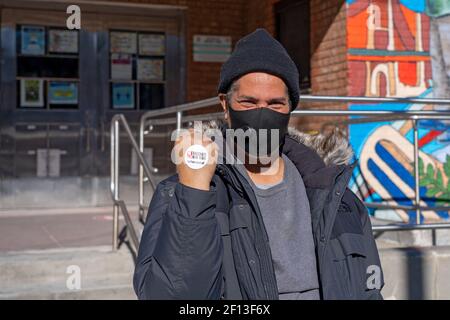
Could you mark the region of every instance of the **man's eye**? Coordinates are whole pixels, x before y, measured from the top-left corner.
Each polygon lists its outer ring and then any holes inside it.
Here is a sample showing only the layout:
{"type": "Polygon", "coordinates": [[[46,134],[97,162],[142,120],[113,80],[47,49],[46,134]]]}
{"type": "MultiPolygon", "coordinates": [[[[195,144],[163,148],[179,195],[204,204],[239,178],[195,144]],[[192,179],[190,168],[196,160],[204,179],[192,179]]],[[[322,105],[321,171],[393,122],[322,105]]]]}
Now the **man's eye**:
{"type": "Polygon", "coordinates": [[[273,103],[268,106],[271,108],[276,109],[280,109],[284,107],[284,104],[280,103],[273,103]]]}
{"type": "Polygon", "coordinates": [[[255,102],[247,100],[246,100],[239,102],[243,105],[255,105],[255,102]]]}

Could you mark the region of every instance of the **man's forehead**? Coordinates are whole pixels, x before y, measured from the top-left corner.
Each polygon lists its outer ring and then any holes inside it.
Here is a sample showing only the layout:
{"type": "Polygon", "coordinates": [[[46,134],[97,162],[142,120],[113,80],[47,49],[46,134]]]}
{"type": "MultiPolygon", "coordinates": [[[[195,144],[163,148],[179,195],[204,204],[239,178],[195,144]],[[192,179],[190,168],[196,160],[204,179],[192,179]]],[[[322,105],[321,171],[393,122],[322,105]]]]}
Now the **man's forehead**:
{"type": "Polygon", "coordinates": [[[256,94],[259,96],[262,95],[271,95],[269,96],[278,95],[281,97],[285,97],[287,94],[287,87],[283,80],[276,76],[266,73],[259,72],[257,73],[253,73],[247,74],[241,77],[236,81],[235,86],[235,90],[239,95],[243,95],[252,96],[256,94]]]}
{"type": "Polygon", "coordinates": [[[265,84],[269,83],[274,84],[281,84],[285,85],[284,81],[279,77],[275,75],[264,72],[251,72],[253,73],[248,73],[238,78],[238,82],[241,83],[258,83],[265,84]]]}

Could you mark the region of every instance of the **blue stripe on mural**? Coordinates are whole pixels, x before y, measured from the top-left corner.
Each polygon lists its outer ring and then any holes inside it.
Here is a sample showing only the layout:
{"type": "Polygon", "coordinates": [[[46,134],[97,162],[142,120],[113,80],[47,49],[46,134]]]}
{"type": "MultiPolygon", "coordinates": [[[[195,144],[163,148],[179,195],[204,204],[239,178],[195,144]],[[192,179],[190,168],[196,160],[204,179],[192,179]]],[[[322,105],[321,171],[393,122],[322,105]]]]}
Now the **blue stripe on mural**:
{"type": "MultiPolygon", "coordinates": [[[[368,168],[372,173],[388,192],[389,194],[393,195],[392,198],[394,200],[400,205],[407,205],[412,206],[413,204],[411,200],[407,198],[405,194],[393,183],[390,179],[378,166],[372,159],[368,159],[368,168]]],[[[408,215],[410,219],[410,222],[413,222],[415,218],[415,211],[408,211],[408,215]]]]}
{"type": "MultiPolygon", "coordinates": [[[[375,147],[376,152],[383,161],[385,161],[389,166],[411,189],[415,189],[415,181],[413,175],[383,146],[378,142],[375,147]]],[[[425,196],[426,191],[426,187],[420,187],[420,195],[425,196]]]]}
{"type": "MultiPolygon", "coordinates": [[[[425,11],[425,0],[400,0],[400,3],[409,9],[416,12],[421,13],[425,11]]],[[[429,0],[432,1],[434,0],[429,0]]]]}
{"type": "Polygon", "coordinates": [[[428,119],[424,119],[418,122],[419,129],[420,128],[425,128],[434,130],[438,130],[443,131],[450,130],[450,125],[446,124],[445,122],[441,120],[428,119]]]}
{"type": "MultiPolygon", "coordinates": [[[[414,176],[410,172],[405,169],[403,165],[396,160],[379,142],[375,148],[376,152],[390,167],[410,188],[414,189],[415,183],[414,176]]],[[[397,195],[400,197],[406,197],[403,193],[388,177],[375,163],[371,158],[368,164],[369,169],[379,181],[388,191],[392,195],[394,199],[397,195]],[[370,162],[373,162],[373,164],[383,175],[383,177],[377,176],[371,168],[370,162]],[[388,189],[385,182],[394,186],[388,189]],[[391,189],[395,193],[390,192],[391,189]]],[[[428,198],[426,195],[427,188],[422,185],[419,189],[419,193],[422,200],[429,206],[436,206],[436,200],[432,198],[428,198]]],[[[448,212],[444,211],[438,211],[437,214],[442,218],[448,218],[449,216],[448,212]]],[[[409,201],[410,205],[414,204],[410,201],[409,201]]],[[[415,211],[414,214],[415,217],[415,211]]]]}

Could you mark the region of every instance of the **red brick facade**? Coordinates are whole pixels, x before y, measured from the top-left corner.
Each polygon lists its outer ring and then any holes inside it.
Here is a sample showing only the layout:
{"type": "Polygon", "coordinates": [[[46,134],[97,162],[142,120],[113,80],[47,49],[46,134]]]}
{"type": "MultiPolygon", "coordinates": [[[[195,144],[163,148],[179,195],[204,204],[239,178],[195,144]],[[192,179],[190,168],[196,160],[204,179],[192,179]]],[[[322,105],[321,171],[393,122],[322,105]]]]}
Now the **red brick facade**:
{"type": "MultiPolygon", "coordinates": [[[[186,24],[187,30],[187,101],[193,101],[210,97],[216,95],[216,89],[221,63],[199,62],[194,62],[192,56],[192,43],[193,35],[198,34],[223,35],[232,36],[233,46],[240,37],[262,26],[274,35],[276,28],[274,5],[280,0],[225,0],[221,1],[211,0],[127,0],[131,2],[187,6],[186,24]]],[[[311,24],[311,58],[312,94],[337,95],[347,95],[346,30],[346,9],[344,0],[331,0],[327,1],[311,0],[310,4],[311,24]]],[[[329,107],[330,105],[323,105],[313,104],[304,107],[329,107]]],[[[341,107],[345,105],[331,105],[334,107],[341,107]]],[[[312,128],[309,124],[306,128],[312,128]]],[[[319,118],[323,121],[328,119],[319,118]]]]}
{"type": "MultiPolygon", "coordinates": [[[[211,97],[215,95],[220,69],[221,63],[201,62],[194,62],[192,54],[192,41],[195,34],[217,35],[232,36],[233,45],[240,37],[245,34],[246,22],[244,15],[246,7],[246,1],[240,0],[227,0],[223,1],[209,0],[127,0],[128,2],[152,4],[177,5],[187,7],[186,15],[187,47],[187,101],[193,101],[211,97]]],[[[111,1],[124,2],[124,0],[109,0],[111,1]]]]}
{"type": "MultiPolygon", "coordinates": [[[[317,95],[334,95],[347,96],[348,74],[346,36],[346,9],[345,0],[331,0],[325,1],[313,0],[310,2],[311,20],[311,84],[312,94],[317,95]]],[[[332,122],[338,120],[342,120],[342,117],[322,117],[318,118],[309,118],[308,123],[312,123],[315,125],[307,125],[306,128],[319,129],[321,123],[332,122]]],[[[315,103],[305,107],[312,108],[347,108],[346,104],[324,103],[319,104],[315,103]]]]}

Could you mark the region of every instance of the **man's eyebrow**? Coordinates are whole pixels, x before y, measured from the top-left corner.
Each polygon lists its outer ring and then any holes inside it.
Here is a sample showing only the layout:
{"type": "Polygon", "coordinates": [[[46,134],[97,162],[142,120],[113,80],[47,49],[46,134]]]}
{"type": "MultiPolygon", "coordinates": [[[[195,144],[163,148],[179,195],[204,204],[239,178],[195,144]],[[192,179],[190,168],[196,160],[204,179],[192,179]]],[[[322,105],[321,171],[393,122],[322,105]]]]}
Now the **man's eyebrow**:
{"type": "MultiPolygon", "coordinates": [[[[278,97],[272,98],[267,102],[270,103],[286,103],[287,101],[286,97],[282,96],[284,97],[278,97]]],[[[258,99],[254,97],[245,95],[241,95],[243,96],[238,96],[237,99],[242,100],[246,100],[257,101],[258,99]]]]}
{"type": "Polygon", "coordinates": [[[286,97],[276,97],[278,98],[273,98],[268,101],[270,103],[286,103],[287,101],[286,97]]]}
{"type": "Polygon", "coordinates": [[[247,100],[251,100],[255,101],[259,99],[256,98],[251,96],[244,95],[240,95],[242,96],[238,96],[237,99],[247,100]]]}

